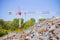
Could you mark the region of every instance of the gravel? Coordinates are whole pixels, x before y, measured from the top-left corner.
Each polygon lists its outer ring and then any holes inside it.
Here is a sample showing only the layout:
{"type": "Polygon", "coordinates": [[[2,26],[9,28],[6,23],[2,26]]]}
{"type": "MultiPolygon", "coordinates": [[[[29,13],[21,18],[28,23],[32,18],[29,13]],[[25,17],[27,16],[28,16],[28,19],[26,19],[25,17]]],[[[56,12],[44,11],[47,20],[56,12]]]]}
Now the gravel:
{"type": "MultiPolygon", "coordinates": [[[[4,37],[6,36],[2,37],[2,40],[60,40],[60,18],[53,17],[53,18],[48,19],[42,22],[37,23],[31,27],[27,30],[26,30],[21,33],[11,33],[11,35],[9,34],[11,36],[6,35],[9,37],[4,37]]],[[[1,39],[1,38],[0,37],[0,39],[1,39]]]]}

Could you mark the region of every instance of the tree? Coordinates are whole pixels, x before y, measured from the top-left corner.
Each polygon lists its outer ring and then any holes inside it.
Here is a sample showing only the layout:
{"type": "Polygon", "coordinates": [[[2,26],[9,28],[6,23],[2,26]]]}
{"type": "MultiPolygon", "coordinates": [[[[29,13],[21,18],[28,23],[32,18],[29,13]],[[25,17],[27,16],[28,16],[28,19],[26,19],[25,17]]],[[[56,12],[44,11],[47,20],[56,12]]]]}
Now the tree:
{"type": "Polygon", "coordinates": [[[40,18],[39,21],[40,22],[45,21],[43,20],[47,20],[44,18],[40,18]]]}
{"type": "Polygon", "coordinates": [[[11,23],[11,27],[12,25],[11,29],[14,30],[18,28],[19,24],[19,21],[16,17],[11,23]]]}
{"type": "Polygon", "coordinates": [[[7,25],[5,24],[6,22],[2,19],[0,19],[0,24],[3,29],[6,29],[7,25]]]}
{"type": "Polygon", "coordinates": [[[12,29],[14,29],[14,30],[18,28],[19,28],[19,19],[21,23],[21,27],[23,27],[24,19],[22,18],[18,19],[16,18],[12,21],[11,25],[12,23],[12,29]]]}
{"type": "Polygon", "coordinates": [[[24,25],[24,29],[30,28],[29,27],[34,25],[35,24],[35,20],[36,19],[32,18],[31,19],[25,22],[24,25]]]}
{"type": "Polygon", "coordinates": [[[11,30],[12,27],[11,23],[12,25],[11,21],[5,21],[4,23],[6,31],[7,30],[11,30]]]}
{"type": "Polygon", "coordinates": [[[3,29],[1,25],[0,26],[0,37],[8,33],[7,30],[3,29]]]}
{"type": "Polygon", "coordinates": [[[36,19],[32,18],[30,19],[31,25],[31,26],[35,24],[35,20],[36,19]]]}
{"type": "Polygon", "coordinates": [[[3,19],[0,19],[0,24],[3,28],[4,27],[4,23],[3,19]]]}

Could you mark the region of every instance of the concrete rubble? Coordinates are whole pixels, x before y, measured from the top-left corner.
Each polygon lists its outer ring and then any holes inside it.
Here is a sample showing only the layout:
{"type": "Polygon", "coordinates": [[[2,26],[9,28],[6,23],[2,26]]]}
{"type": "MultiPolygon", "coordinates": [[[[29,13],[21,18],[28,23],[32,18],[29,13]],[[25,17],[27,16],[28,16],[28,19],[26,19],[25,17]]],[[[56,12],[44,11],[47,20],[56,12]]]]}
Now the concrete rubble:
{"type": "Polygon", "coordinates": [[[60,40],[60,18],[53,17],[53,18],[48,19],[42,22],[37,23],[31,27],[27,30],[26,30],[21,33],[16,33],[13,35],[9,37],[5,38],[3,36],[2,40],[60,40]]]}

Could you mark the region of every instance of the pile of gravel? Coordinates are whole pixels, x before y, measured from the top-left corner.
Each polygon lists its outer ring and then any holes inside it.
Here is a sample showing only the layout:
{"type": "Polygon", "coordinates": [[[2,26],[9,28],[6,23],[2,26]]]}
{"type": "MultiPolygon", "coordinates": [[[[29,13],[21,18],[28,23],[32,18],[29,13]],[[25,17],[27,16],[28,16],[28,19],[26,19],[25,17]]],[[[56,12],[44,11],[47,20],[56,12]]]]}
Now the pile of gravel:
{"type": "Polygon", "coordinates": [[[27,30],[26,30],[21,33],[15,33],[14,35],[4,39],[2,38],[4,40],[60,40],[60,18],[56,18],[55,17],[51,18],[39,23],[37,23],[31,27],[27,30]]]}

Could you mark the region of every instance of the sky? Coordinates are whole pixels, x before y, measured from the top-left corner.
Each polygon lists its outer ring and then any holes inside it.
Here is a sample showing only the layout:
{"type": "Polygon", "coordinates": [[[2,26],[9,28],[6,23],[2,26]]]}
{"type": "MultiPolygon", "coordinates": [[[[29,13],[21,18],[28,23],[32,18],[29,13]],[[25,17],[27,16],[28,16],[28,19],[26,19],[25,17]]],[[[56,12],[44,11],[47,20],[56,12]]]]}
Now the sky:
{"type": "Polygon", "coordinates": [[[53,16],[60,17],[60,0],[0,0],[0,19],[9,20],[13,20],[15,18],[20,18],[20,16],[15,14],[18,12],[18,6],[22,12],[26,12],[26,11],[30,12],[31,11],[35,11],[37,13],[28,14],[24,15],[24,14],[21,15],[22,19],[23,17],[25,21],[30,19],[31,18],[35,18],[37,20],[40,18],[51,18],[53,16]],[[50,13],[48,14],[43,14],[41,13],[45,11],[48,11],[50,13]],[[13,12],[12,13],[10,16],[8,12],[9,11],[13,12]],[[58,13],[59,11],[59,15],[58,13]]]}

